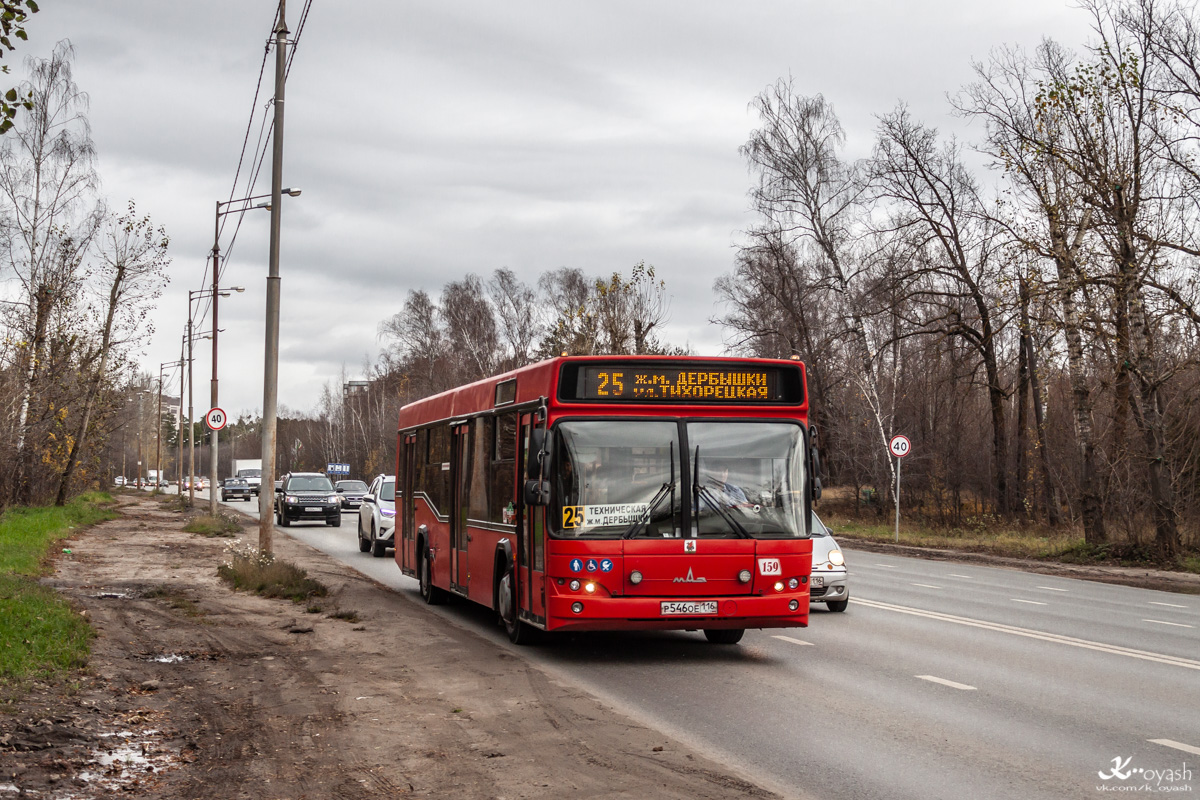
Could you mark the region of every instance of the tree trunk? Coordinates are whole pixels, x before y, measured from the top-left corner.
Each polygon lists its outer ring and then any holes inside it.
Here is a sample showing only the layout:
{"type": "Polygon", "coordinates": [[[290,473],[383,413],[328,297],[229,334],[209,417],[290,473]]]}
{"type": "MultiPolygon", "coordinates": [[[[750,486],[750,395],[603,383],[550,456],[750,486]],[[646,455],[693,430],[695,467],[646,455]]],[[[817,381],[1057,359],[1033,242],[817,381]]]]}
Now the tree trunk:
{"type": "Polygon", "coordinates": [[[1028,449],[1028,423],[1029,389],[1030,385],[1028,356],[1029,350],[1028,309],[1028,289],[1025,280],[1021,277],[1019,284],[1021,311],[1021,325],[1019,329],[1018,366],[1018,378],[1016,391],[1017,415],[1015,447],[1015,478],[1013,490],[1015,506],[1023,516],[1028,517],[1029,505],[1027,498],[1026,460],[1028,449]]]}

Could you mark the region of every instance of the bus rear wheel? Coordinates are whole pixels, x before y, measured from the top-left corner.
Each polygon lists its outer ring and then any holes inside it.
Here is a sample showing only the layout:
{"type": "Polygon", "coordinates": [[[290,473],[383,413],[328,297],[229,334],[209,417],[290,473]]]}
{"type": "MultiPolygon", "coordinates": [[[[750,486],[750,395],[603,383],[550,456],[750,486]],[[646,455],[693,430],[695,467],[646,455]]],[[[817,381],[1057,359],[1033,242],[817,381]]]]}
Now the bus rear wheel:
{"type": "Polygon", "coordinates": [[[736,644],[744,637],[745,629],[705,629],[704,632],[706,638],[710,643],[717,644],[736,644]]]}
{"type": "Polygon", "coordinates": [[[419,572],[419,585],[421,595],[427,604],[432,605],[442,604],[445,599],[445,591],[432,584],[428,554],[423,552],[420,557],[419,572]]]}
{"type": "Polygon", "coordinates": [[[528,624],[519,619],[515,583],[513,579],[513,568],[509,565],[498,583],[497,594],[497,608],[499,617],[505,628],[511,642],[518,645],[526,645],[531,644],[536,640],[537,630],[528,624]]]}

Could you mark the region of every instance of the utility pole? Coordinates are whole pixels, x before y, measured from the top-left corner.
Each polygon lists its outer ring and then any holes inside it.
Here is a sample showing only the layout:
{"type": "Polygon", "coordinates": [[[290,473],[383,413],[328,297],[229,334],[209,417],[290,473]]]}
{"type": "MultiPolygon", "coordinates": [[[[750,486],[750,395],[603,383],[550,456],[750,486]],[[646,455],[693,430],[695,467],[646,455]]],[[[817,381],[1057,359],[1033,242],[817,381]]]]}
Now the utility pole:
{"type": "MultiPolygon", "coordinates": [[[[214,244],[212,254],[212,352],[211,397],[210,409],[218,407],[218,305],[220,293],[219,288],[219,236],[220,202],[217,202],[215,221],[214,244]]],[[[210,463],[209,514],[215,517],[217,513],[218,457],[218,431],[210,428],[210,463]]]]}
{"type": "Polygon", "coordinates": [[[162,462],[162,441],[161,443],[162,425],[163,385],[163,364],[160,364],[160,370],[158,392],[158,409],[156,429],[156,466],[155,491],[163,481],[162,462]]]}
{"type": "Polygon", "coordinates": [[[191,306],[191,302],[189,297],[189,304],[187,328],[187,366],[188,388],[188,444],[189,448],[188,461],[188,496],[188,507],[193,509],[195,496],[195,459],[193,393],[193,379],[192,375],[193,359],[193,336],[191,306]]]}
{"type": "Polygon", "coordinates": [[[270,244],[267,283],[262,444],[262,472],[259,500],[259,548],[261,553],[272,553],[273,521],[278,378],[280,293],[279,255],[282,202],[282,188],[285,80],[286,66],[287,27],[285,20],[286,0],[280,0],[278,21],[275,30],[276,57],[273,144],[270,244]]]}
{"type": "Polygon", "coordinates": [[[185,372],[185,349],[187,333],[185,332],[184,339],[181,343],[180,374],[181,382],[179,404],[179,422],[177,442],[178,457],[177,461],[178,469],[178,495],[181,499],[183,495],[183,454],[184,426],[182,409],[185,372]]]}

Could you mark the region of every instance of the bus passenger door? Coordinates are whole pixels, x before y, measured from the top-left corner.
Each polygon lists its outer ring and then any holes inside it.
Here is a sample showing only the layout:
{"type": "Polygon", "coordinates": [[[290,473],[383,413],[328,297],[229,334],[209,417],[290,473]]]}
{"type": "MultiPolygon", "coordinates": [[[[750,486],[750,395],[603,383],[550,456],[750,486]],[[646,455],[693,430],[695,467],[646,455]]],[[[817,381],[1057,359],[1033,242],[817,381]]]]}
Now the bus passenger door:
{"type": "Polygon", "coordinates": [[[398,489],[397,506],[400,510],[401,537],[396,540],[396,549],[400,556],[400,565],[403,572],[409,575],[415,575],[416,566],[415,525],[414,515],[415,509],[415,500],[413,495],[414,477],[416,466],[416,435],[408,434],[403,440],[400,462],[404,473],[398,477],[398,489]]]}
{"type": "MultiPolygon", "coordinates": [[[[544,545],[546,509],[539,506],[524,506],[522,512],[518,532],[519,536],[517,557],[518,569],[519,609],[528,611],[540,621],[545,622],[544,567],[545,561],[544,545]]],[[[536,414],[521,414],[519,441],[520,461],[517,474],[517,497],[524,499],[523,485],[526,478],[526,465],[529,459],[529,434],[532,428],[538,424],[536,414]]]]}
{"type": "Polygon", "coordinates": [[[471,471],[470,424],[462,424],[452,429],[450,535],[451,541],[451,587],[464,594],[468,593],[469,577],[468,547],[470,540],[467,525],[469,506],[469,482],[471,471]]]}

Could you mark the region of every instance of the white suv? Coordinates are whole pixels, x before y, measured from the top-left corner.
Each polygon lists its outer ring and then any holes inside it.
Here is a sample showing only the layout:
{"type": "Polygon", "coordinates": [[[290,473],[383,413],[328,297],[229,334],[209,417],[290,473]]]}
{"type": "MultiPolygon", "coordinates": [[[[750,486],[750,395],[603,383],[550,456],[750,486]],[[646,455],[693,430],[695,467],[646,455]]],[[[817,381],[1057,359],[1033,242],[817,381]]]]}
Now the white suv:
{"type": "Polygon", "coordinates": [[[359,508],[358,521],[358,536],[360,552],[371,552],[374,557],[384,557],[388,548],[394,546],[394,530],[396,510],[395,503],[395,475],[379,475],[371,482],[359,508]]]}

